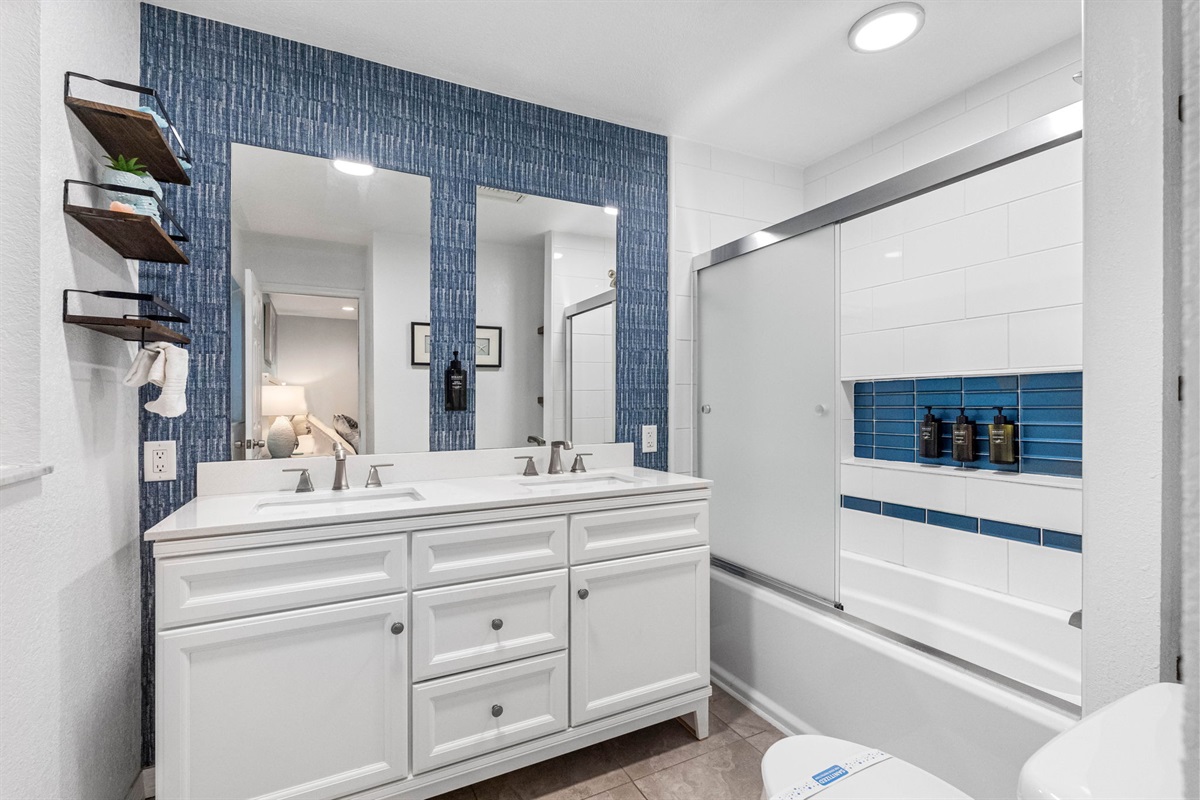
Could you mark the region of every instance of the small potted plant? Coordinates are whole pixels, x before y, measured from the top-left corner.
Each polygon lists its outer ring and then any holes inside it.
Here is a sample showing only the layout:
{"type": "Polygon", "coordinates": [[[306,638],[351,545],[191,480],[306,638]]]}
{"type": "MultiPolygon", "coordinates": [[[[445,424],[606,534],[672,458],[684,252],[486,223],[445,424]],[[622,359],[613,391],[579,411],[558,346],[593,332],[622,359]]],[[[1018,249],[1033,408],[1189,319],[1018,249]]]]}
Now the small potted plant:
{"type": "MultiPolygon", "coordinates": [[[[107,164],[102,171],[100,183],[144,189],[152,191],[156,197],[161,199],[163,193],[160,184],[153,179],[136,157],[127,159],[122,155],[106,157],[107,164]]],[[[135,213],[150,216],[161,224],[161,217],[158,204],[154,197],[136,194],[110,191],[106,190],[104,195],[110,202],[123,204],[132,208],[135,213]]]]}

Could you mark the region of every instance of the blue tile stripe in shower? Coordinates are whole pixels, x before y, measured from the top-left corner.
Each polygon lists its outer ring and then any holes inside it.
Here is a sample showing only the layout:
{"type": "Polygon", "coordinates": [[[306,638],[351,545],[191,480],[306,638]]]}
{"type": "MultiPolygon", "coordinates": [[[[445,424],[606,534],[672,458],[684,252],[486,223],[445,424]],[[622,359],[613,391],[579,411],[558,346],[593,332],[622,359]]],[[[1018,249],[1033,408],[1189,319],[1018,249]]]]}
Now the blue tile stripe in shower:
{"type": "Polygon", "coordinates": [[[1082,372],[935,378],[855,382],[854,387],[854,453],[855,457],[911,463],[932,464],[1069,477],[1082,477],[1082,372]],[[1017,425],[1018,457],[1016,465],[996,465],[988,460],[989,445],[986,426],[994,418],[996,406],[1003,406],[1005,415],[1017,425]],[[968,464],[951,459],[951,428],[962,407],[977,426],[976,439],[977,460],[968,464]],[[941,421],[941,458],[935,459],[922,458],[918,451],[918,427],[928,405],[941,421]]]}
{"type": "Polygon", "coordinates": [[[850,510],[892,517],[951,529],[967,533],[973,533],[1075,552],[1082,552],[1082,535],[988,519],[973,517],[930,509],[890,503],[848,495],[841,495],[841,506],[850,510]]]}

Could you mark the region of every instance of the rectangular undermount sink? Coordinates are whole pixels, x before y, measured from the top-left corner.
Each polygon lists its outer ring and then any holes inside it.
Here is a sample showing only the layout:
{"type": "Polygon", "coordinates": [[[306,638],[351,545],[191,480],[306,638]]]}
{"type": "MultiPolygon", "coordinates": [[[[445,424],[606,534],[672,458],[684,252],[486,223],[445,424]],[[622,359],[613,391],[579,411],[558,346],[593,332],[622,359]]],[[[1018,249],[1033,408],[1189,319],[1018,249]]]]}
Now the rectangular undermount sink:
{"type": "Polygon", "coordinates": [[[361,512],[387,509],[413,502],[425,501],[425,497],[415,489],[408,487],[335,491],[330,490],[299,494],[259,501],[254,507],[254,514],[282,514],[304,511],[319,512],[325,510],[347,512],[361,512]]]}
{"type": "Polygon", "coordinates": [[[582,491],[597,491],[609,489],[624,489],[646,484],[645,480],[633,477],[613,474],[586,474],[546,476],[521,480],[517,484],[534,491],[549,494],[555,494],[582,491]]]}

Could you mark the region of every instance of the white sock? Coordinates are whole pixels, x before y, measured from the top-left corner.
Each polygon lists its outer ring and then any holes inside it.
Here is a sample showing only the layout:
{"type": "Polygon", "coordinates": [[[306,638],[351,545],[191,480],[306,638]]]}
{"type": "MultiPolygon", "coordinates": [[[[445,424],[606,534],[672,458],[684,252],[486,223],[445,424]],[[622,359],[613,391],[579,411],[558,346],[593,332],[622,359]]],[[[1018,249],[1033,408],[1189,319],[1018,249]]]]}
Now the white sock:
{"type": "Polygon", "coordinates": [[[164,345],[160,361],[165,361],[164,379],[160,396],[144,405],[147,410],[165,417],[178,417],[187,411],[186,388],[188,373],[188,352],[173,345],[164,345]]]}

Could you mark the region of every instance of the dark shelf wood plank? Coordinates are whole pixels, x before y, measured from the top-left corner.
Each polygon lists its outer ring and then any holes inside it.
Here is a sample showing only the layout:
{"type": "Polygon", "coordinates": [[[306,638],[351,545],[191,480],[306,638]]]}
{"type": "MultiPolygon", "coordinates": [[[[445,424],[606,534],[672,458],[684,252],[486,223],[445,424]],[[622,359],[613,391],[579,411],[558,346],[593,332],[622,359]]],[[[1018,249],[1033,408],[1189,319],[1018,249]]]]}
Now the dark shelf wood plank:
{"type": "Polygon", "coordinates": [[[170,263],[188,264],[189,260],[179,247],[153,218],[149,216],[74,205],[64,205],[64,212],[76,219],[125,258],[170,263]]]}
{"type": "Polygon", "coordinates": [[[153,320],[100,317],[68,314],[62,319],[66,323],[78,325],[91,330],[128,341],[163,342],[186,345],[191,341],[189,337],[159,324],[153,320]]]}
{"type": "Polygon", "coordinates": [[[114,158],[120,155],[130,158],[136,157],[151,175],[160,182],[191,185],[190,176],[183,168],[157,123],[151,115],[140,111],[67,96],[65,102],[92,134],[104,150],[114,158]]]}

